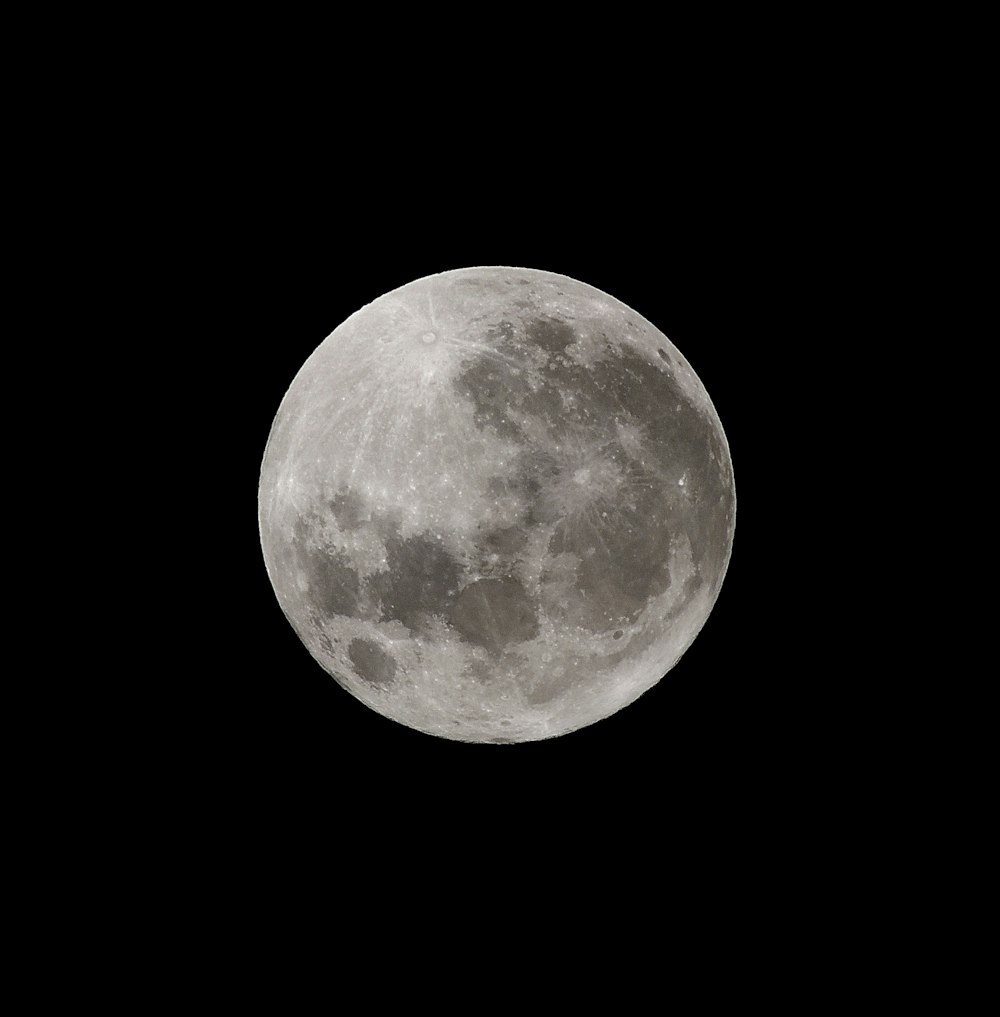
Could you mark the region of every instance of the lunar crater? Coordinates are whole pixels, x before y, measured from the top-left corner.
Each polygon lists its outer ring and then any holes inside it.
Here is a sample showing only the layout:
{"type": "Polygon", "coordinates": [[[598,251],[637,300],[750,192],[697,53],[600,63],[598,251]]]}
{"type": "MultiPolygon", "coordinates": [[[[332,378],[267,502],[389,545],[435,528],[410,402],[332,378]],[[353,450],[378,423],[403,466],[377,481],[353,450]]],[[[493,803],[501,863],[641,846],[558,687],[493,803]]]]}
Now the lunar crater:
{"type": "Polygon", "coordinates": [[[349,645],[348,654],[356,672],[362,680],[378,688],[386,688],[392,685],[395,680],[397,666],[394,658],[375,642],[360,638],[354,638],[349,645]]]}

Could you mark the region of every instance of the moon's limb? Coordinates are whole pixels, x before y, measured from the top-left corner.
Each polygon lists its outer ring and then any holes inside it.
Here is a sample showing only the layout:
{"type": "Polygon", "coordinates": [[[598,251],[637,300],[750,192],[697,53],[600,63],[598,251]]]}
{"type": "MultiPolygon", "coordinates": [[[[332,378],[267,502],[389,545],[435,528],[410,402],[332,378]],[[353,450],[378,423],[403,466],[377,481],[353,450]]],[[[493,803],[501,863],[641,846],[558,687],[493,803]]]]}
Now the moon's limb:
{"type": "Polygon", "coordinates": [[[330,335],[303,365],[279,408],[265,452],[259,490],[259,520],[265,561],[280,604],[312,655],[352,694],[391,719],[429,733],[467,741],[523,741],[555,736],[594,722],[635,700],[673,666],[697,634],[715,601],[727,568],[736,521],[732,464],[723,430],[705,389],[679,352],[652,324],[610,296],[570,278],[527,269],[481,268],[442,273],[405,285],[359,310],[330,335]]]}

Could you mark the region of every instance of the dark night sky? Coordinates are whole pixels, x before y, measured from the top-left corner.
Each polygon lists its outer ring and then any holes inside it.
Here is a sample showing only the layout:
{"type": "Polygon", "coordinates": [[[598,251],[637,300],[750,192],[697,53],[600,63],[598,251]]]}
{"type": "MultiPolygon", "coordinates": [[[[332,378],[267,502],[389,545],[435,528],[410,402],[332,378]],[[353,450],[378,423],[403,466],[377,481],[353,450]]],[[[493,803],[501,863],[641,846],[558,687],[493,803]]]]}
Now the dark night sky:
{"type": "MultiPolygon", "coordinates": [[[[336,48],[362,51],[362,60],[306,60],[298,40],[287,51],[317,82],[280,78],[271,44],[244,47],[231,18],[211,60],[211,88],[192,78],[186,47],[171,56],[162,115],[129,79],[115,80],[114,99],[135,93],[140,113],[112,121],[123,156],[106,159],[98,137],[60,163],[60,190],[87,161],[124,206],[130,229],[112,244],[129,269],[123,281],[106,269],[98,297],[110,309],[125,286],[143,310],[114,368],[112,450],[81,442],[124,485],[140,473],[163,509],[152,541],[139,497],[115,487],[101,511],[137,516],[143,528],[113,580],[140,616],[125,673],[124,747],[108,750],[111,787],[139,778],[114,805],[124,833],[115,840],[89,821],[53,842],[63,857],[73,837],[93,838],[105,855],[140,859],[137,908],[147,883],[195,890],[191,908],[166,914],[210,935],[209,964],[227,937],[206,920],[222,886],[225,912],[239,920],[287,898],[304,871],[304,903],[329,879],[334,899],[310,916],[324,931],[341,928],[390,975],[415,942],[394,927],[409,892],[427,895],[410,909],[436,944],[438,922],[465,939],[471,917],[514,916],[518,927],[495,958],[545,974],[546,950],[523,951],[520,938],[568,900],[588,910],[598,889],[643,911],[642,921],[581,925],[596,960],[610,940],[634,954],[642,940],[661,946],[659,915],[672,919],[677,887],[757,898],[743,913],[744,926],[770,918],[772,886],[795,870],[825,882],[837,858],[812,872],[811,845],[831,843],[829,803],[854,808],[835,783],[855,749],[841,715],[866,713],[867,661],[848,671],[835,659],[857,627],[851,597],[868,596],[879,575],[870,557],[843,555],[828,537],[850,513],[865,522],[871,492],[831,460],[844,419],[864,415],[866,349],[838,306],[882,270],[858,268],[859,253],[878,261],[852,203],[871,187],[873,158],[865,145],[843,144],[813,92],[769,67],[738,32],[753,67],[730,79],[706,59],[687,77],[668,75],[689,39],[650,31],[658,53],[637,59],[633,43],[645,30],[630,17],[628,46],[606,39],[603,18],[588,45],[555,62],[530,32],[491,63],[476,46],[435,45],[431,59],[403,33],[419,64],[393,76],[377,34],[338,33],[336,48]],[[282,396],[304,360],[349,314],[388,291],[427,274],[473,265],[514,265],[565,274],[613,295],[657,326],[685,356],[711,395],[731,448],[738,505],[733,555],[717,604],[692,646],[664,680],[618,714],[559,739],[520,745],[474,745],[435,739],[382,718],[343,691],[308,654],[280,610],[265,570],[257,526],[257,478],[268,433],[282,396]],[[164,389],[151,411],[164,451],[146,448],[146,421],[122,411],[123,388],[145,403],[150,382],[164,389]],[[524,65],[552,64],[558,81],[514,89],[524,65]],[[374,929],[344,922],[342,901],[359,895],[374,929]],[[145,329],[165,317],[167,340],[150,343],[145,329]],[[852,594],[824,595],[835,569],[852,594]],[[245,73],[232,73],[221,52],[243,54],[245,73]],[[664,857],[680,846],[693,861],[679,867],[664,857]],[[390,906],[369,906],[383,887],[390,906]]],[[[84,187],[75,200],[93,210],[78,256],[101,269],[104,205],[84,187]]],[[[89,675],[105,667],[100,656],[76,667],[72,680],[91,697],[89,675]]],[[[421,974],[450,989],[449,952],[421,974]]],[[[98,310],[86,321],[87,349],[105,347],[98,310]]],[[[853,72],[839,55],[827,87],[838,94],[853,72]]],[[[497,965],[472,969],[501,990],[509,980],[497,965]]],[[[701,907],[705,921],[728,931],[731,915],[701,907]]],[[[287,925],[276,923],[258,936],[265,951],[287,925]]],[[[107,609],[101,635],[112,644],[118,619],[107,609]]],[[[60,251],[66,230],[45,242],[60,251]]],[[[855,118],[836,114],[849,135],[855,118]]]]}
{"type": "Polygon", "coordinates": [[[339,179],[333,159],[330,188],[298,187],[294,172],[221,190],[211,235],[218,238],[216,276],[205,283],[224,298],[218,325],[230,395],[216,428],[227,523],[220,534],[232,584],[227,609],[232,636],[209,648],[199,680],[206,727],[215,742],[212,778],[237,811],[321,806],[361,817],[399,810],[439,817],[473,816],[480,831],[513,813],[536,822],[617,823],[626,813],[652,816],[685,803],[700,813],[752,811],[754,796],[786,772],[787,756],[809,733],[809,720],[795,711],[804,698],[794,615],[782,609],[782,598],[796,597],[789,569],[806,555],[791,539],[801,512],[795,496],[795,450],[803,438],[787,426],[782,399],[794,377],[802,265],[796,262],[792,227],[775,223],[773,187],[745,176],[740,189],[721,171],[670,184],[656,166],[634,179],[625,173],[514,181],[463,179],[456,168],[408,184],[387,171],[365,181],[363,172],[339,179]],[[459,267],[492,264],[529,266],[573,276],[619,298],[657,325],[688,359],[711,395],[731,444],[738,503],[734,551],[720,597],[703,631],[669,676],[627,709],[593,726],[552,741],[512,746],[469,745],[432,738],[384,719],[341,690],[308,655],[278,607],[259,552],[256,515],[257,475],[270,424],[284,391],[306,357],[345,317],[379,295],[419,276],[459,267]]]}

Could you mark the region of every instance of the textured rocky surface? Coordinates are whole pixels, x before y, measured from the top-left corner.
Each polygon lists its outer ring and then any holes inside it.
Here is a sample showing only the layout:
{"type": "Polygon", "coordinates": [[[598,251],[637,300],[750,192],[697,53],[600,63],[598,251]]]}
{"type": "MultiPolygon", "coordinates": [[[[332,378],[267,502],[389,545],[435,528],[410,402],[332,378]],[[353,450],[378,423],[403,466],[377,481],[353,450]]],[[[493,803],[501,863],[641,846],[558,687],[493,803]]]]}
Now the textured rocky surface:
{"type": "Polygon", "coordinates": [[[679,352],[653,325],[609,295],[566,277],[525,269],[477,268],[420,279],[380,298],[350,317],[309,357],[281,403],[264,455],[259,488],[260,533],[267,569],[284,612],[313,656],[351,693],[386,716],[428,733],[469,741],[521,741],[551,737],[599,720],[636,699],[672,667],[705,622],[725,575],[733,538],[735,502],[732,468],[724,433],[704,388],[679,352]]]}

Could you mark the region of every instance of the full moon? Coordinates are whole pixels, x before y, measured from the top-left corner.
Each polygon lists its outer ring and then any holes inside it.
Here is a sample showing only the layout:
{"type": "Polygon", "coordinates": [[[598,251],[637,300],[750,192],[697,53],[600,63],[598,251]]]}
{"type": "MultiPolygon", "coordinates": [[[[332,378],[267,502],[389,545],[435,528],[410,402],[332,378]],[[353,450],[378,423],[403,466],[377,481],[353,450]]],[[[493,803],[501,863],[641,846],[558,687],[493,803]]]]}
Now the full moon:
{"type": "Polygon", "coordinates": [[[668,673],[696,637],[717,599],[730,559],[737,505],[727,437],[706,391],[684,357],[655,326],[613,296],[565,276],[523,268],[481,267],[444,272],[403,285],[357,311],[320,344],[298,372],[279,407],[264,451],[258,497],[260,539],[267,570],[281,608],[312,656],[342,687],[381,715],[430,735],[470,742],[523,742],[555,737],[594,723],[632,703],[668,673]]]}

